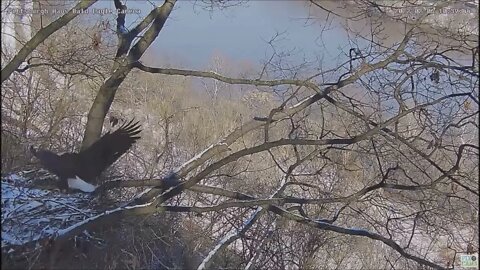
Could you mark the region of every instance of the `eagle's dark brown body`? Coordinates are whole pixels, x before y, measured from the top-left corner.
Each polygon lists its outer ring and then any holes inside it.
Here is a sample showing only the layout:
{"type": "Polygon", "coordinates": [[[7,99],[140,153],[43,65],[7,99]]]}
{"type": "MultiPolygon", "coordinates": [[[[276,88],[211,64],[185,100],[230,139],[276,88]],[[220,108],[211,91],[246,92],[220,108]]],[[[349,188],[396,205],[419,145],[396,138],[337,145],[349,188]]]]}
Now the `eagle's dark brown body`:
{"type": "Polygon", "coordinates": [[[132,146],[140,137],[137,135],[141,132],[139,123],[131,121],[124,124],[114,132],[105,134],[97,141],[88,148],[78,153],[67,153],[59,155],[47,150],[36,150],[31,146],[32,153],[39,159],[43,167],[56,175],[60,178],[60,188],[73,187],[69,184],[72,179],[80,179],[94,186],[98,185],[98,178],[104,170],[110,166],[132,146]]]}

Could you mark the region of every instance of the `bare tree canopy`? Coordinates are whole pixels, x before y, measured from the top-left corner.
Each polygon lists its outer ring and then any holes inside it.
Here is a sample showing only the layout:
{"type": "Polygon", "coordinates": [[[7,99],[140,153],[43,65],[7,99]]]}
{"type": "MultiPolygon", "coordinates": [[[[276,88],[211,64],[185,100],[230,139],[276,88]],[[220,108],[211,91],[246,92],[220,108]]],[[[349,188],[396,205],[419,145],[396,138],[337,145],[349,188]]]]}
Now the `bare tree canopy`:
{"type": "MultiPolygon", "coordinates": [[[[2,268],[43,267],[55,268],[204,269],[451,269],[474,265],[478,255],[479,187],[479,98],[478,1],[292,1],[284,4],[303,15],[294,19],[313,29],[315,52],[298,52],[284,44],[288,31],[264,37],[266,57],[243,62],[229,57],[224,51],[213,55],[209,66],[195,70],[175,57],[165,58],[158,46],[162,32],[175,28],[185,7],[192,7],[191,16],[200,16],[199,9],[209,14],[242,12],[238,8],[254,9],[248,5],[270,5],[274,14],[281,9],[263,2],[193,1],[95,2],[10,1],[1,8],[7,19],[2,24],[2,255],[2,268]],[[55,152],[79,152],[88,168],[76,167],[75,175],[86,175],[94,169],[101,184],[95,194],[63,194],[50,185],[57,177],[39,169],[27,146],[35,144],[55,152]],[[333,37],[343,40],[332,55],[333,37]],[[20,16],[15,10],[30,10],[30,16],[20,16]],[[125,120],[134,118],[140,121],[137,125],[125,120]],[[94,16],[101,11],[110,15],[94,16]],[[61,15],[51,10],[65,10],[61,15]],[[142,126],[140,139],[138,125],[142,126]]],[[[202,35],[193,37],[186,56],[193,57],[202,35]]],[[[56,163],[53,173],[68,169],[67,163],[56,163]]],[[[295,47],[304,46],[308,39],[288,41],[295,47]]],[[[44,164],[51,160],[33,152],[44,164]]],[[[63,156],[43,152],[57,160],[63,156]]],[[[221,26],[206,31],[223,31],[221,26]]]]}

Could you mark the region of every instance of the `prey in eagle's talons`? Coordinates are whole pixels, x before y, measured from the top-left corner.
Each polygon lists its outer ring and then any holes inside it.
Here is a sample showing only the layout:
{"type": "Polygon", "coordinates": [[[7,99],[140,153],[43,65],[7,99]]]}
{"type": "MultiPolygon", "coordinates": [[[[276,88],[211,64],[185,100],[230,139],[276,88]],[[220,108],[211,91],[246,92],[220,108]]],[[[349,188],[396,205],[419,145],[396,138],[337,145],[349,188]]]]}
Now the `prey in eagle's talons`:
{"type": "Polygon", "coordinates": [[[42,166],[49,171],[57,176],[60,180],[58,185],[60,190],[73,189],[90,193],[95,191],[99,185],[98,180],[102,172],[115,162],[121,156],[128,151],[135,142],[140,138],[139,134],[141,131],[139,123],[132,120],[123,124],[123,125],[113,132],[108,132],[86,149],[77,153],[67,153],[59,155],[47,150],[36,150],[33,146],[29,147],[33,155],[38,158],[42,166]]]}

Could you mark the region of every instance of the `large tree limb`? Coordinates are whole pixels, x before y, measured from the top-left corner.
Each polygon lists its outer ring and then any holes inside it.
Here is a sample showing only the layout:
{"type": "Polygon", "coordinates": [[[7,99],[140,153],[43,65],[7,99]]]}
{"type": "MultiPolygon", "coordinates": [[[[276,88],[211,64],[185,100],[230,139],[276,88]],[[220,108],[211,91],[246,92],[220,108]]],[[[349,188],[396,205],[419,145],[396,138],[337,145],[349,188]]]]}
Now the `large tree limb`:
{"type": "Polygon", "coordinates": [[[100,88],[96,96],[88,115],[88,119],[81,148],[85,149],[95,142],[101,135],[104,119],[113,101],[119,86],[125,79],[131,70],[134,62],[138,61],[145,51],[154,41],[162,29],[174,6],[176,0],[166,0],[164,4],[159,8],[155,9],[155,18],[153,23],[143,36],[133,47],[128,54],[124,56],[130,46],[134,36],[129,36],[126,38],[120,34],[120,41],[113,73],[104,83],[100,88]]]}
{"type": "Polygon", "coordinates": [[[15,56],[1,71],[1,83],[3,83],[21,64],[32,52],[37,46],[45,40],[51,35],[58,30],[67,24],[76,17],[80,14],[79,10],[84,10],[94,4],[98,0],[84,0],[80,2],[67,13],[48,25],[37,32],[34,37],[27,42],[23,47],[15,56]]]}

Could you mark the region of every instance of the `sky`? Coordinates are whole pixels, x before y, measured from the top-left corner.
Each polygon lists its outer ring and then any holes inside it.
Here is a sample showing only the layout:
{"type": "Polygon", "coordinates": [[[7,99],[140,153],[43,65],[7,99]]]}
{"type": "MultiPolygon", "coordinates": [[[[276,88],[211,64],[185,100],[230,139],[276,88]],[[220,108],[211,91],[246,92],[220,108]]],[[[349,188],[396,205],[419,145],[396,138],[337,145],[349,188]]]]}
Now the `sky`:
{"type": "MultiPolygon", "coordinates": [[[[318,41],[319,35],[323,26],[318,23],[307,22],[308,10],[301,1],[250,1],[240,5],[221,10],[209,11],[202,8],[197,1],[189,1],[181,0],[176,3],[175,7],[155,43],[151,46],[150,50],[161,57],[167,57],[172,62],[178,62],[183,66],[198,69],[206,67],[215,55],[223,55],[234,61],[258,63],[270,57],[273,51],[267,42],[278,33],[282,33],[275,44],[279,50],[292,51],[291,60],[301,62],[305,56],[309,60],[318,57],[328,60],[335,59],[339,53],[338,48],[347,42],[347,35],[336,26],[329,25],[332,29],[323,33],[323,40],[328,40],[327,44],[318,41]]],[[[128,15],[126,25],[132,27],[142,18],[151,10],[151,3],[160,4],[164,2],[130,1],[125,2],[129,9],[140,9],[141,13],[137,15],[128,15]]],[[[113,2],[101,1],[94,7],[104,7],[113,8],[113,2]]]]}

